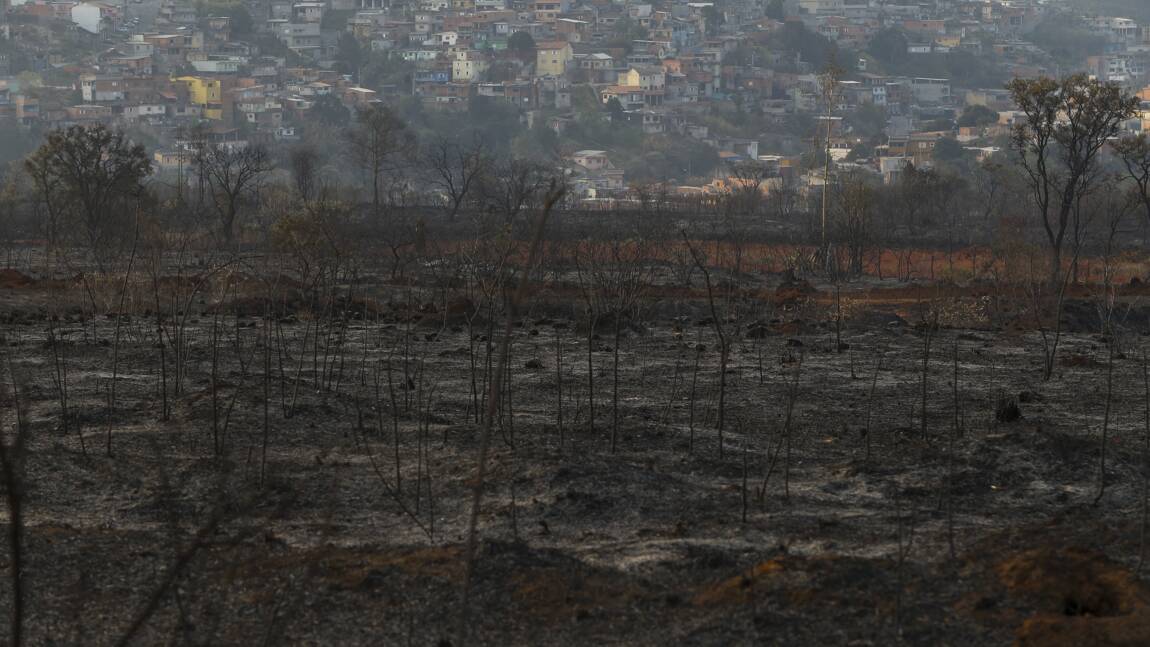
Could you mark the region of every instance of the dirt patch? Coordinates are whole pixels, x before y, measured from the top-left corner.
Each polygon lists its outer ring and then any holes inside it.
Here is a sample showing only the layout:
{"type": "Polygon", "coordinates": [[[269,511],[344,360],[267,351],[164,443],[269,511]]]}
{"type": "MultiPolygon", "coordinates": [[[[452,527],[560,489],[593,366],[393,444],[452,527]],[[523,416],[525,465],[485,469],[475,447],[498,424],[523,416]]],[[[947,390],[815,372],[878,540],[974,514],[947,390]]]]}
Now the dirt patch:
{"type": "Polygon", "coordinates": [[[548,623],[560,622],[582,617],[593,610],[627,605],[641,594],[641,590],[622,579],[605,573],[589,572],[570,568],[550,567],[538,569],[527,569],[513,575],[511,582],[514,601],[522,606],[525,612],[537,621],[548,623]]]}
{"type": "Polygon", "coordinates": [[[29,287],[36,284],[36,280],[29,276],[13,269],[2,269],[0,272],[0,289],[16,289],[29,287]]]}
{"type": "Polygon", "coordinates": [[[1034,612],[1017,630],[1018,645],[1072,646],[1079,645],[1145,645],[1150,634],[1150,592],[1125,568],[1094,552],[1076,548],[1058,549],[1044,547],[1026,551],[1003,560],[994,567],[1000,581],[1010,595],[1033,607],[1034,612]]]}
{"type": "Polygon", "coordinates": [[[332,586],[347,589],[371,588],[376,580],[384,580],[384,575],[396,571],[409,577],[457,580],[462,576],[461,549],[457,546],[436,547],[390,548],[386,550],[351,549],[330,547],[288,552],[261,560],[249,561],[233,571],[232,576],[240,578],[259,578],[285,570],[310,566],[316,567],[320,578],[332,586]]]}
{"type": "Polygon", "coordinates": [[[1088,355],[1075,353],[1067,353],[1059,360],[1059,364],[1064,367],[1091,368],[1096,368],[1104,365],[1098,361],[1093,357],[1088,355]]]}
{"type": "Polygon", "coordinates": [[[783,563],[778,560],[771,560],[757,564],[746,572],[705,588],[693,597],[693,605],[703,607],[737,604],[749,600],[756,585],[772,575],[783,571],[783,563]]]}

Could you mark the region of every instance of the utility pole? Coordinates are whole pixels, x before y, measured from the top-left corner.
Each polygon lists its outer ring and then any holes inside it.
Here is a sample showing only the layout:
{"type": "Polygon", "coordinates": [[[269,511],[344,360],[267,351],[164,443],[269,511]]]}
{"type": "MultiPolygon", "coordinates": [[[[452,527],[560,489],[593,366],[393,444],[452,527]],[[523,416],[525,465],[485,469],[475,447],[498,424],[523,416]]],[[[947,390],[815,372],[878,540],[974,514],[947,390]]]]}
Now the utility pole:
{"type": "Polygon", "coordinates": [[[827,226],[828,192],[830,180],[831,156],[832,116],[837,96],[838,86],[841,75],[841,71],[832,60],[820,76],[821,89],[824,106],[824,119],[826,123],[824,174],[822,192],[821,217],[821,244],[820,253],[824,255],[824,260],[829,270],[831,259],[829,250],[827,226]]]}

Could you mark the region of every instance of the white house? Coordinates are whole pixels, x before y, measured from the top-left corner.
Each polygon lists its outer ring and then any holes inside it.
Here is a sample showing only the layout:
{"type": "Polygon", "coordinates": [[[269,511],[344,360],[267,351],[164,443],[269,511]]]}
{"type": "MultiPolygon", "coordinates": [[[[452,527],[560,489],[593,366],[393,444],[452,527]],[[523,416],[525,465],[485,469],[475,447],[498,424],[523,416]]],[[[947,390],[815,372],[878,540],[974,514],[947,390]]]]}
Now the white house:
{"type": "Polygon", "coordinates": [[[166,109],[164,105],[159,103],[142,103],[134,105],[125,106],[123,110],[123,118],[127,120],[148,119],[163,118],[166,114],[166,109]]]}
{"type": "Polygon", "coordinates": [[[580,150],[571,155],[570,160],[576,164],[590,171],[598,171],[611,168],[611,164],[607,156],[606,151],[598,150],[580,150]]]}
{"type": "Polygon", "coordinates": [[[104,9],[99,4],[86,2],[74,5],[71,10],[72,22],[85,31],[92,34],[97,34],[102,33],[104,13],[104,9]]]}

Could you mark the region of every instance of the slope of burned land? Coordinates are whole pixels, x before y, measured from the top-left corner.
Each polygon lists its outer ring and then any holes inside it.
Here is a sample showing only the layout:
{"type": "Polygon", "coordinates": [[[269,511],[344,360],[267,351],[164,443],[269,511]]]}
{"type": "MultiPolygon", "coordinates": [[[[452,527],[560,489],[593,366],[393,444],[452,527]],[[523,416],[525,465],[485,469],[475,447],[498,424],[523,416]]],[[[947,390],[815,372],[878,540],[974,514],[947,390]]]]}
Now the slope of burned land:
{"type": "MultiPolygon", "coordinates": [[[[513,332],[508,388],[495,429],[469,617],[473,642],[484,644],[891,644],[901,638],[914,644],[1140,644],[1150,632],[1150,591],[1134,570],[1139,561],[1146,401],[1138,336],[1127,333],[1109,354],[1089,289],[1073,293],[1055,379],[1041,381],[1041,338],[1018,295],[976,286],[916,286],[874,281],[842,290],[764,275],[724,296],[731,342],[722,437],[718,432],[720,354],[702,289],[655,281],[638,315],[618,323],[604,316],[590,329],[574,283],[538,285],[513,332]],[[588,362],[595,392],[593,425],[589,419],[588,362]],[[1102,446],[1107,488],[1098,496],[1102,446]],[[1113,369],[1107,418],[1107,371],[1113,369]]],[[[143,280],[129,308],[85,315],[83,290],[74,283],[4,274],[5,425],[10,431],[18,402],[30,433],[26,473],[28,634],[64,643],[113,644],[135,626],[140,645],[168,641],[213,644],[454,644],[458,637],[467,521],[481,430],[479,413],[500,324],[463,295],[366,274],[326,303],[293,284],[268,301],[259,282],[213,285],[174,316],[156,319],[143,280]]],[[[1129,330],[1144,331],[1144,308],[1132,291],[1120,305],[1129,330]]]]}

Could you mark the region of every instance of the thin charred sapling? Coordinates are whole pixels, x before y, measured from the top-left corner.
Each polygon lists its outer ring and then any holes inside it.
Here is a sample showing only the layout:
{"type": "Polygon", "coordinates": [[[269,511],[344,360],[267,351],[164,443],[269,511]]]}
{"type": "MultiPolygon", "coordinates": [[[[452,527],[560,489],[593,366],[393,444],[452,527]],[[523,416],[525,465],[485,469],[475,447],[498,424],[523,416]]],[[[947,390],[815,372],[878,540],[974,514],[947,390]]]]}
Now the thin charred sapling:
{"type": "Polygon", "coordinates": [[[944,496],[947,527],[947,538],[950,560],[956,559],[954,512],[955,458],[957,439],[962,434],[961,421],[961,413],[959,395],[959,347],[956,339],[953,349],[953,388],[952,392],[954,413],[952,431],[949,439],[947,451],[947,472],[944,496]]]}
{"type": "Polygon", "coordinates": [[[161,304],[160,295],[160,276],[162,268],[163,248],[159,246],[154,252],[151,265],[153,306],[155,311],[156,342],[155,347],[159,351],[161,379],[160,384],[161,406],[160,420],[166,422],[169,418],[169,406],[167,345],[165,341],[166,331],[164,320],[164,310],[161,304]]]}
{"type": "Polygon", "coordinates": [[[596,288],[594,275],[592,271],[581,258],[590,258],[594,256],[594,241],[584,241],[581,245],[581,250],[575,254],[574,258],[581,295],[585,305],[587,331],[586,336],[586,343],[587,385],[589,409],[588,424],[588,438],[592,437],[595,430],[595,396],[594,357],[596,330],[598,326],[602,311],[602,294],[596,288]]]}
{"type": "Polygon", "coordinates": [[[693,261],[703,275],[706,289],[712,324],[719,342],[720,351],[718,410],[716,427],[718,436],[719,452],[720,460],[723,455],[723,436],[725,416],[726,382],[727,367],[729,355],[729,345],[727,336],[715,302],[714,288],[711,278],[710,270],[706,266],[704,259],[691,243],[684,230],[682,236],[691,254],[693,261]]]}
{"type": "Polygon", "coordinates": [[[556,378],[556,419],[560,452],[562,452],[564,445],[563,397],[562,345],[561,335],[558,327],[555,327],[555,334],[556,378]]]}
{"type": "Polygon", "coordinates": [[[1147,540],[1147,524],[1150,519],[1150,362],[1144,350],[1142,360],[1144,411],[1144,425],[1141,458],[1142,479],[1141,518],[1139,530],[1139,551],[1137,564],[1135,572],[1141,574],[1145,560],[1147,540]]]}
{"type": "Polygon", "coordinates": [[[875,364],[867,400],[867,410],[865,420],[865,425],[863,434],[865,443],[865,459],[869,462],[871,457],[872,435],[872,428],[871,424],[878,378],[879,373],[882,361],[882,351],[876,357],[875,364]]]}
{"type": "Polygon", "coordinates": [[[478,462],[468,522],[462,604],[460,612],[459,643],[466,646],[471,635],[470,616],[471,583],[474,576],[480,511],[485,485],[493,422],[500,399],[501,379],[507,360],[507,352],[518,310],[528,291],[530,269],[534,266],[538,257],[547,220],[553,208],[563,197],[564,189],[553,181],[537,219],[526,259],[526,263],[518,278],[518,287],[508,302],[508,310],[506,314],[498,368],[494,373],[492,388],[488,394],[486,407],[487,411],[481,435],[478,462]]]}
{"type": "Polygon", "coordinates": [[[905,585],[905,565],[913,545],[915,530],[913,522],[913,510],[910,516],[909,523],[904,517],[902,509],[902,494],[897,492],[894,494],[896,518],[896,567],[895,614],[896,632],[901,640],[903,633],[903,625],[905,585]]]}
{"type": "Polygon", "coordinates": [[[1104,410],[1103,423],[1100,440],[1098,487],[1098,491],[1093,501],[1093,505],[1097,506],[1101,501],[1105,493],[1107,484],[1106,475],[1107,444],[1109,440],[1109,432],[1113,394],[1114,346],[1112,336],[1107,342],[1106,391],[1104,410]]]}
{"type": "Polygon", "coordinates": [[[781,454],[785,451],[784,466],[784,499],[789,501],[789,479],[791,448],[791,432],[794,408],[798,398],[799,383],[804,356],[800,354],[797,361],[787,395],[787,402],[783,429],[772,455],[768,456],[768,460],[766,465],[762,482],[758,492],[758,498],[761,505],[765,503],[766,489],[781,454]]]}
{"type": "MultiPolygon", "coordinates": [[[[0,411],[7,410],[15,412],[14,429],[11,442],[0,433],[0,477],[3,481],[7,508],[9,516],[8,523],[9,563],[11,576],[10,644],[16,647],[25,644],[25,614],[26,604],[24,526],[24,511],[26,478],[25,465],[27,453],[28,426],[26,404],[21,395],[9,356],[8,368],[11,379],[10,391],[5,398],[10,406],[0,407],[0,411]]],[[[4,422],[0,417],[0,431],[4,422]]]]}
{"type": "Polygon", "coordinates": [[[590,309],[597,310],[610,317],[612,328],[612,415],[611,451],[616,452],[619,432],[620,352],[624,322],[630,323],[637,311],[646,286],[650,283],[650,270],[647,262],[647,243],[640,238],[625,238],[620,235],[606,241],[585,241],[580,255],[585,260],[576,262],[581,281],[585,283],[585,299],[590,309]]]}
{"type": "Polygon", "coordinates": [[[928,400],[930,355],[938,323],[938,309],[932,304],[927,319],[924,324],[923,346],[921,364],[921,391],[920,412],[921,436],[924,441],[927,439],[928,427],[927,400],[928,400]]]}
{"type": "MultiPolygon", "coordinates": [[[[68,367],[65,347],[62,341],[56,333],[53,318],[49,317],[48,322],[49,326],[48,339],[53,355],[53,382],[56,389],[57,399],[60,409],[61,424],[62,432],[65,437],[69,434],[72,416],[69,406],[68,375],[68,367]]],[[[77,422],[76,431],[82,454],[87,456],[86,445],[82,428],[77,422]]]]}
{"type": "Polygon", "coordinates": [[[115,328],[113,344],[112,372],[109,392],[108,409],[108,424],[106,430],[106,456],[112,456],[112,433],[115,415],[116,403],[116,393],[122,325],[125,317],[125,303],[128,292],[131,275],[135,261],[139,230],[139,215],[137,206],[136,231],[134,237],[130,255],[121,285],[118,302],[118,306],[115,316],[115,328]]]}
{"type": "Polygon", "coordinates": [[[698,379],[701,358],[703,351],[703,345],[696,340],[694,347],[694,358],[692,370],[692,375],[689,399],[689,409],[688,413],[689,421],[689,432],[688,451],[693,452],[695,436],[696,406],[698,379]]]}
{"type": "Polygon", "coordinates": [[[263,327],[263,368],[262,375],[263,391],[262,414],[262,431],[260,465],[260,485],[264,484],[267,474],[267,458],[269,446],[270,432],[271,369],[271,344],[270,313],[265,313],[263,327]]]}

